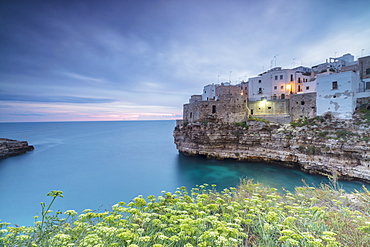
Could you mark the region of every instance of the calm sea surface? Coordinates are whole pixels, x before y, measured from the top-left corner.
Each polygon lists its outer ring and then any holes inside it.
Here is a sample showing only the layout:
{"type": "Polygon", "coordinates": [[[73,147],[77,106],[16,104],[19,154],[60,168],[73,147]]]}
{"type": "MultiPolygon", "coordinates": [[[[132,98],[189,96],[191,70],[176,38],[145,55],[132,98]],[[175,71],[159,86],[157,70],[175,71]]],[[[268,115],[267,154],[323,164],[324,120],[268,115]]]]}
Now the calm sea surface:
{"type": "MultiPolygon", "coordinates": [[[[241,178],[251,178],[268,186],[293,190],[295,186],[303,185],[302,179],[309,185],[318,185],[323,182],[329,182],[325,177],[306,174],[298,170],[268,164],[210,160],[200,157],[187,157],[178,153],[173,142],[172,132],[175,126],[175,121],[124,121],[120,122],[74,122],[52,123],[0,123],[0,137],[27,141],[34,146],[35,150],[19,156],[0,160],[0,220],[14,224],[23,225],[31,225],[34,221],[33,216],[41,212],[40,202],[48,203],[51,199],[45,195],[52,190],[60,190],[64,192],[64,198],[58,198],[52,209],[64,211],[70,209],[80,212],[85,209],[103,210],[120,201],[128,202],[136,196],[160,195],[162,190],[174,192],[177,187],[184,186],[190,188],[204,183],[216,184],[219,189],[232,186],[236,186],[241,178]]],[[[362,183],[357,182],[340,182],[341,186],[348,191],[355,189],[361,190],[362,183]]]]}

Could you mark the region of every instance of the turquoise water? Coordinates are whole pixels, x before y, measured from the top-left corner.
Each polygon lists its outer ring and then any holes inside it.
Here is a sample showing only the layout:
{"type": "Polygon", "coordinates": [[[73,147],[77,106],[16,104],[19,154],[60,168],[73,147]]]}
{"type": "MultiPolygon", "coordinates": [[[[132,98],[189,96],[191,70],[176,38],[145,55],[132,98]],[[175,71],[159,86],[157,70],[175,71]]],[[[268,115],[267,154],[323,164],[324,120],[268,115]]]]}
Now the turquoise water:
{"type": "MultiPolygon", "coordinates": [[[[317,185],[328,180],[324,177],[306,174],[298,170],[268,164],[240,162],[229,160],[224,161],[208,160],[202,157],[187,157],[178,153],[173,142],[172,132],[175,126],[175,121],[124,121],[120,122],[74,122],[52,123],[0,123],[0,137],[28,141],[36,149],[23,155],[0,160],[0,219],[13,224],[24,225],[32,225],[34,216],[41,212],[40,202],[49,202],[50,198],[45,195],[52,190],[62,190],[65,197],[57,199],[53,211],[74,209],[79,212],[85,209],[103,210],[120,201],[128,202],[136,196],[160,195],[161,191],[175,191],[177,187],[184,186],[190,188],[204,183],[216,184],[219,189],[237,185],[241,178],[251,178],[268,186],[293,190],[295,186],[303,185],[302,180],[311,185],[317,185]]],[[[340,182],[341,186],[347,190],[361,189],[362,184],[358,182],[340,182]]]]}

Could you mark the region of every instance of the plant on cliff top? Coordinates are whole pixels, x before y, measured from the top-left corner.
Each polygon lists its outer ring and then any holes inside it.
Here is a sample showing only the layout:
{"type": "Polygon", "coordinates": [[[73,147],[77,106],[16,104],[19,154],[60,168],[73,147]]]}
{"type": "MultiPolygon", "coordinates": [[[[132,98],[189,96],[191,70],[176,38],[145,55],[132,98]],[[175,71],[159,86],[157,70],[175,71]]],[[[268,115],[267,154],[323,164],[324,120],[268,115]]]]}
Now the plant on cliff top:
{"type": "Polygon", "coordinates": [[[257,121],[262,122],[269,123],[271,122],[267,120],[262,118],[254,117],[250,115],[249,114],[249,118],[247,118],[251,121],[257,121]]]}
{"type": "Polygon", "coordinates": [[[370,210],[368,206],[370,199],[370,192],[364,188],[364,192],[357,192],[351,195],[347,195],[341,190],[336,190],[324,185],[319,188],[307,187],[297,187],[294,192],[277,193],[277,189],[264,187],[248,180],[243,180],[238,188],[230,188],[217,192],[214,186],[200,185],[188,191],[185,187],[178,188],[175,193],[163,191],[161,196],[136,197],[129,203],[120,202],[112,206],[111,210],[100,213],[85,209],[79,216],[74,210],[68,210],[63,214],[56,214],[52,217],[49,209],[45,215],[45,226],[50,224],[50,228],[38,227],[39,222],[30,227],[10,227],[8,223],[0,222],[0,246],[122,246],[131,247],[198,246],[202,247],[211,246],[364,246],[370,246],[370,210]],[[41,242],[38,236],[44,236],[41,242]],[[60,219],[54,224],[56,218],[60,219]],[[355,197],[355,202],[350,199],[355,197]]]}
{"type": "Polygon", "coordinates": [[[243,122],[236,122],[235,125],[238,126],[248,129],[250,127],[248,126],[246,121],[241,121],[243,122]]]}

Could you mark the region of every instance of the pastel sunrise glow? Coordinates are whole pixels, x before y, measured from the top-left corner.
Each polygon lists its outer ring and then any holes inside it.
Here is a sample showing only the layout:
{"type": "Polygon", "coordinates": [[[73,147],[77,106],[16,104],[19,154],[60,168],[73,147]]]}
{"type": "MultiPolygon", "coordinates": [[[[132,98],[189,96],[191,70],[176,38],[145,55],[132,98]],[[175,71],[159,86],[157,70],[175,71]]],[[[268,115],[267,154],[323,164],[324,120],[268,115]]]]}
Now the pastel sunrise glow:
{"type": "Polygon", "coordinates": [[[227,81],[236,84],[276,65],[285,68],[301,65],[308,67],[324,62],[326,58],[352,53],[356,58],[370,54],[370,0],[353,1],[337,0],[262,0],[258,1],[248,0],[210,0],[102,1],[81,0],[77,1],[0,1],[0,122],[88,121],[135,120],[161,120],[182,118],[182,104],[187,102],[190,95],[200,93],[205,84],[227,81]]]}

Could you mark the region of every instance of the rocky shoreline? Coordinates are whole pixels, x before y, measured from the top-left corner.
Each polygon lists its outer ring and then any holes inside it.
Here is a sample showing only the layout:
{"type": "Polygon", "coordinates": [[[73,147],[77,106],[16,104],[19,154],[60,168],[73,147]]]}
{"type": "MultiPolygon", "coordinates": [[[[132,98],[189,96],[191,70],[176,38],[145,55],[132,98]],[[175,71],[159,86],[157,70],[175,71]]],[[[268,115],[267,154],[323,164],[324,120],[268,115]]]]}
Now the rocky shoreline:
{"type": "Polygon", "coordinates": [[[0,159],[4,159],[10,157],[15,156],[26,153],[26,152],[34,150],[34,147],[30,145],[29,146],[27,141],[21,141],[13,140],[5,138],[0,138],[0,159]]]}
{"type": "Polygon", "coordinates": [[[274,163],[291,167],[298,167],[305,172],[324,175],[326,176],[336,174],[339,179],[354,180],[359,180],[370,183],[370,129],[368,125],[360,124],[353,121],[337,121],[320,117],[302,121],[295,124],[280,124],[257,120],[251,120],[243,123],[227,124],[216,121],[187,124],[179,120],[174,132],[174,141],[178,150],[185,155],[203,155],[208,158],[221,159],[235,159],[241,161],[260,161],[274,163]]]}

